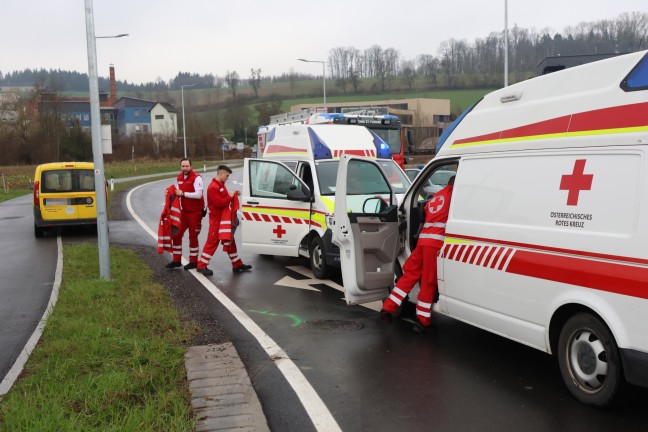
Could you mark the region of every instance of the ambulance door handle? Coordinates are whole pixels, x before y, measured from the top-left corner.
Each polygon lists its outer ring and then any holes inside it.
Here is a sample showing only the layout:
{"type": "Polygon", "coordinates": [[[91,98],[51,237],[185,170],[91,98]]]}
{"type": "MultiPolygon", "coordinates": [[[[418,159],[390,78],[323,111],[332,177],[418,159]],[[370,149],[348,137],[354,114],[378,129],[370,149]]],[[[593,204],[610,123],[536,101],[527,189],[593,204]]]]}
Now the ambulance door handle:
{"type": "Polygon", "coordinates": [[[257,205],[260,203],[256,201],[247,201],[246,203],[250,205],[257,205]]]}

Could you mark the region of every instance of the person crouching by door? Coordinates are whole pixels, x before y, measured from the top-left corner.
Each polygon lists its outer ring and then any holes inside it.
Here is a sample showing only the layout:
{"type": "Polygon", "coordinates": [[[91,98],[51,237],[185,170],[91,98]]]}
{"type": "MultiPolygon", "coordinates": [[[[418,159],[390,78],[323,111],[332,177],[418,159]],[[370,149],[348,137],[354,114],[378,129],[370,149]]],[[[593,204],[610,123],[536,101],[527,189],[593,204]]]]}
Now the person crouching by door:
{"type": "Polygon", "coordinates": [[[234,235],[236,212],[239,206],[238,197],[240,193],[239,189],[229,193],[225,185],[232,171],[227,165],[220,165],[217,169],[216,177],[210,183],[207,190],[207,204],[209,212],[209,228],[208,237],[197,265],[197,272],[207,276],[213,275],[213,271],[207,268],[210,261],[220,242],[222,242],[224,251],[228,253],[232,266],[232,270],[236,273],[250,270],[253,266],[244,264],[238,255],[234,235]]]}
{"type": "Polygon", "coordinates": [[[383,320],[391,323],[392,316],[416,283],[420,281],[420,289],[416,306],[416,322],[413,328],[413,332],[420,333],[427,332],[431,325],[431,315],[432,305],[437,294],[438,287],[437,272],[437,255],[444,244],[446,224],[449,215],[449,211],[455,177],[453,175],[449,180],[448,185],[436,193],[425,206],[425,220],[419,234],[417,244],[403,266],[403,274],[396,283],[389,296],[384,302],[380,312],[383,320]]]}

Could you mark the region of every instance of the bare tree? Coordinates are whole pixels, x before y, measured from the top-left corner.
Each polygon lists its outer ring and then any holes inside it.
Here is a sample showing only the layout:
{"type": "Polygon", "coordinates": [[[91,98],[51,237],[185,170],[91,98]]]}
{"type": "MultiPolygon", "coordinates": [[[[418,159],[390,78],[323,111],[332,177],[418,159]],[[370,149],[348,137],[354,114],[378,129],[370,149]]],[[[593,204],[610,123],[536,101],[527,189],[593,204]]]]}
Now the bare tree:
{"type": "Polygon", "coordinates": [[[290,88],[291,96],[294,96],[294,92],[296,84],[297,79],[297,75],[293,67],[292,69],[292,66],[289,70],[288,79],[290,88]]]}
{"type": "Polygon", "coordinates": [[[259,68],[255,69],[253,67],[250,74],[249,83],[253,90],[255,95],[255,98],[258,98],[258,91],[260,87],[261,83],[261,69],[259,68]]]}
{"type": "Polygon", "coordinates": [[[224,79],[227,86],[228,87],[229,87],[232,94],[232,98],[235,99],[236,97],[236,92],[240,82],[239,74],[235,71],[230,72],[229,69],[224,79]]]}
{"type": "Polygon", "coordinates": [[[402,79],[404,83],[408,86],[409,90],[412,90],[412,86],[415,80],[416,76],[416,71],[414,61],[404,61],[402,68],[402,79]]]}

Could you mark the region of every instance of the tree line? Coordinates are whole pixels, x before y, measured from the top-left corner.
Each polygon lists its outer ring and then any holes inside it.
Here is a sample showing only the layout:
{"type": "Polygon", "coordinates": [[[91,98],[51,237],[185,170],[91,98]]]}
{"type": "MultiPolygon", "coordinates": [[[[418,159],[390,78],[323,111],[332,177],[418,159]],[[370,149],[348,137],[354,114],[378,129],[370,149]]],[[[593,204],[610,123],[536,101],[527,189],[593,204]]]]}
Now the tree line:
{"type": "MultiPolygon", "coordinates": [[[[476,39],[472,42],[451,38],[441,42],[435,53],[423,53],[411,59],[404,58],[398,49],[392,47],[384,48],[376,44],[363,50],[353,47],[335,47],[330,50],[326,61],[327,77],[335,80],[336,87],[345,92],[358,90],[360,78],[378,78],[380,91],[386,91],[396,78],[410,87],[417,77],[424,77],[432,87],[436,87],[442,79],[445,87],[501,85],[503,71],[505,38],[504,32],[491,32],[488,36],[476,39]]],[[[636,12],[625,12],[615,18],[590,22],[583,22],[555,33],[548,28],[538,30],[522,28],[516,25],[509,31],[509,69],[514,81],[534,74],[536,66],[544,57],[562,55],[623,53],[634,52],[648,47],[648,13],[636,12]]],[[[117,80],[119,90],[126,92],[155,92],[180,89],[182,85],[195,84],[201,88],[216,88],[229,87],[234,93],[239,86],[250,85],[256,94],[261,85],[276,82],[291,82],[317,78],[317,75],[296,73],[293,69],[280,75],[263,76],[260,68],[252,68],[249,76],[242,76],[236,71],[228,71],[225,76],[180,72],[166,83],[160,76],[151,82],[138,84],[117,80]]],[[[61,91],[88,92],[88,77],[86,73],[60,70],[27,69],[20,71],[0,73],[0,86],[13,86],[32,87],[36,82],[47,83],[61,91]]],[[[109,89],[109,78],[99,77],[99,88],[109,89]]]]}

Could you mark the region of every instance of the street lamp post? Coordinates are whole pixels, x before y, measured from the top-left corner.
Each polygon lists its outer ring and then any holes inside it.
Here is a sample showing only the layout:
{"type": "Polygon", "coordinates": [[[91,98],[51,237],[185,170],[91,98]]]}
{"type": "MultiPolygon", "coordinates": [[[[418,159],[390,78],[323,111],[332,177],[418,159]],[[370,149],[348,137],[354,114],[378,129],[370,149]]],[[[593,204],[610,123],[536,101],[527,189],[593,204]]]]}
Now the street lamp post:
{"type": "Polygon", "coordinates": [[[88,68],[90,98],[91,120],[91,131],[96,201],[97,219],[98,253],[99,257],[100,277],[105,280],[111,280],[106,203],[106,192],[104,166],[101,137],[101,124],[98,85],[96,38],[114,38],[126,36],[128,34],[122,34],[115,36],[106,36],[96,37],[94,27],[93,0],[85,0],[85,10],[88,68]]]}
{"type": "Polygon", "coordinates": [[[325,69],[325,61],[311,60],[301,58],[296,60],[299,60],[297,61],[316,63],[320,63],[322,64],[323,72],[323,104],[325,109],[326,107],[326,90],[325,69]]]}
{"type": "Polygon", "coordinates": [[[181,95],[182,109],[183,127],[183,131],[184,153],[184,157],[187,158],[186,134],[185,112],[184,105],[184,87],[192,87],[196,85],[197,84],[189,84],[185,85],[181,85],[181,95]]]}

